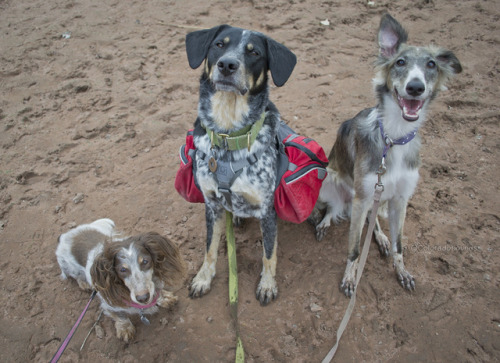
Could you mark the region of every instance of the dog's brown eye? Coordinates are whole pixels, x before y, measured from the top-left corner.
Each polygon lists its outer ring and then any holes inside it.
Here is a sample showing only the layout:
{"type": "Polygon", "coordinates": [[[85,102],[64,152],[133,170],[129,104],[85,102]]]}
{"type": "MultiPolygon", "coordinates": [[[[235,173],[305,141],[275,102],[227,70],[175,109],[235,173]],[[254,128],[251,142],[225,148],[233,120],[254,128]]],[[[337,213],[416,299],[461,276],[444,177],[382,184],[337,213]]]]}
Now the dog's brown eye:
{"type": "Polygon", "coordinates": [[[430,69],[434,69],[436,67],[436,63],[435,62],[431,60],[431,62],[430,60],[427,64],[427,67],[430,69]]]}
{"type": "Polygon", "coordinates": [[[120,268],[120,273],[126,273],[127,271],[127,269],[123,267],[120,268]]]}
{"type": "Polygon", "coordinates": [[[219,48],[223,48],[224,46],[224,42],[220,41],[216,43],[216,46],[219,48]]]}
{"type": "Polygon", "coordinates": [[[257,50],[252,50],[248,52],[250,53],[249,54],[253,56],[258,56],[260,55],[259,52],[255,51],[257,50]]]}
{"type": "Polygon", "coordinates": [[[404,66],[406,63],[407,62],[403,59],[398,59],[396,63],[398,66],[404,66]]]}

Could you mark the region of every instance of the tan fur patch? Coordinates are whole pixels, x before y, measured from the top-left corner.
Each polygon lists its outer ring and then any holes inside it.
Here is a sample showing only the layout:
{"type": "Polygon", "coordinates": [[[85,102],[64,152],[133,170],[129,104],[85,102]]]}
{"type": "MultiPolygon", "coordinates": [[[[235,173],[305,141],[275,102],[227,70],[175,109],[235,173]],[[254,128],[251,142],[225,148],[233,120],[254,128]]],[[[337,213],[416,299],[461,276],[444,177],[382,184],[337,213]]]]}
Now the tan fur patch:
{"type": "Polygon", "coordinates": [[[241,193],[242,196],[249,204],[258,206],[262,204],[262,201],[260,197],[259,193],[253,192],[255,193],[241,193]]]}
{"type": "Polygon", "coordinates": [[[241,181],[241,179],[236,179],[231,188],[232,192],[239,195],[245,199],[249,204],[257,206],[261,206],[263,202],[261,197],[261,193],[257,190],[254,189],[246,183],[241,181]]]}
{"type": "Polygon", "coordinates": [[[274,278],[276,274],[277,257],[277,253],[278,241],[276,236],[275,240],[273,252],[270,259],[265,258],[265,250],[264,248],[263,265],[263,276],[269,276],[273,278],[274,278]]]}
{"type": "Polygon", "coordinates": [[[254,83],[255,85],[254,79],[255,78],[251,75],[250,74],[247,78],[247,81],[249,89],[254,89],[254,83]]]}
{"type": "Polygon", "coordinates": [[[265,74],[264,71],[262,71],[257,80],[255,84],[256,87],[260,87],[264,81],[265,74]]]}
{"type": "Polygon", "coordinates": [[[205,68],[204,70],[207,75],[209,75],[209,78],[211,78],[211,71],[209,67],[209,65],[207,61],[205,61],[205,68]]]}
{"type": "Polygon", "coordinates": [[[215,268],[215,263],[217,260],[218,248],[222,234],[223,234],[225,226],[225,214],[223,217],[216,221],[213,226],[213,231],[211,244],[209,249],[206,254],[206,262],[215,268]]]}
{"type": "Polygon", "coordinates": [[[233,129],[235,125],[248,115],[249,110],[248,99],[248,93],[242,96],[232,92],[216,92],[212,98],[212,116],[215,123],[221,128],[228,130],[233,129]]]}

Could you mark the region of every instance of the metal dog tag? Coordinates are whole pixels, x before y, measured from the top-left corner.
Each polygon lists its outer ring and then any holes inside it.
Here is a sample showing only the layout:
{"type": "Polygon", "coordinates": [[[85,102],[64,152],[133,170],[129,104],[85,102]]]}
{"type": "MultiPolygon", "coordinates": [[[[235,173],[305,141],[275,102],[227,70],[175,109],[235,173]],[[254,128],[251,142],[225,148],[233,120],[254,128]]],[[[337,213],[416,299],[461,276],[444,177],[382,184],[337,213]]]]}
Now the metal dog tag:
{"type": "Polygon", "coordinates": [[[208,162],[209,170],[213,173],[215,173],[217,169],[217,162],[213,156],[211,156],[208,162]]]}
{"type": "Polygon", "coordinates": [[[148,327],[150,324],[150,322],[144,314],[142,310],[140,312],[140,318],[143,324],[147,325],[148,327]]]}

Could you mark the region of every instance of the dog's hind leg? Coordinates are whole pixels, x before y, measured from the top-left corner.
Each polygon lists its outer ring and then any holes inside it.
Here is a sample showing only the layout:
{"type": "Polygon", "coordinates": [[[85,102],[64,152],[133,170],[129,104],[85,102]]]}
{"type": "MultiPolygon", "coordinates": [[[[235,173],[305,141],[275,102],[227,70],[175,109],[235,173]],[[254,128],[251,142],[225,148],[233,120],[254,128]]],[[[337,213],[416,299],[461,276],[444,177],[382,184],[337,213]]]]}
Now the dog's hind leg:
{"type": "Polygon", "coordinates": [[[261,305],[266,305],[277,297],[278,289],[275,277],[276,273],[277,255],[277,248],[278,244],[277,235],[277,215],[273,207],[270,212],[264,218],[260,220],[260,224],[263,237],[263,267],[261,275],[261,278],[256,291],[256,298],[260,301],[261,305]]]}
{"type": "Polygon", "coordinates": [[[402,244],[404,223],[406,214],[407,201],[403,198],[395,198],[389,201],[389,220],[392,243],[392,253],[394,266],[397,278],[403,287],[409,290],[415,290],[415,279],[405,268],[403,260],[403,248],[402,244]]]}
{"type": "MultiPolygon", "coordinates": [[[[340,219],[345,218],[345,210],[352,196],[352,192],[345,187],[339,177],[335,170],[328,168],[328,174],[321,187],[318,199],[317,206],[326,207],[326,212],[320,222],[316,224],[316,237],[317,241],[321,241],[326,234],[332,222],[334,223],[338,223],[340,219]]],[[[313,216],[315,220],[319,219],[317,214],[313,216]]]]}
{"type": "Polygon", "coordinates": [[[206,204],[206,212],[207,236],[206,251],[203,264],[197,274],[192,281],[189,295],[191,298],[200,297],[209,291],[210,289],[211,282],[216,272],[216,265],[218,254],[218,248],[221,238],[221,237],[225,230],[225,224],[226,214],[223,208],[212,209],[206,204]]]}
{"type": "Polygon", "coordinates": [[[344,292],[346,296],[351,297],[356,286],[356,274],[359,260],[360,250],[360,241],[365,220],[370,207],[367,201],[355,197],[352,204],[351,219],[349,235],[348,256],[346,268],[340,288],[344,292]]]}
{"type": "Polygon", "coordinates": [[[326,212],[324,216],[321,221],[317,224],[315,228],[316,232],[316,239],[319,243],[322,240],[327,233],[333,219],[334,214],[330,205],[327,205],[326,212]]]}

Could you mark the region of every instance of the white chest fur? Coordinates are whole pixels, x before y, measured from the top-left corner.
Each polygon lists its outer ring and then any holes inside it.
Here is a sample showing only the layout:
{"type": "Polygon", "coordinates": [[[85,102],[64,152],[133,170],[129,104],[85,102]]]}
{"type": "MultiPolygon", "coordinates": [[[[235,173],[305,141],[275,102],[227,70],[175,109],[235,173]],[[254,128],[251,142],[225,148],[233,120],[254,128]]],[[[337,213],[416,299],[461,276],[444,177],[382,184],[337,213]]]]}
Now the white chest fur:
{"type": "MultiPolygon", "coordinates": [[[[382,182],[384,186],[384,191],[382,195],[382,200],[387,200],[395,198],[401,198],[408,200],[412,195],[415,190],[419,177],[418,168],[410,168],[405,161],[406,153],[410,146],[411,145],[396,145],[387,152],[390,153],[390,163],[387,168],[386,172],[382,177],[382,182]]],[[[366,175],[363,181],[363,188],[366,195],[372,195],[375,189],[375,185],[378,180],[378,176],[376,174],[366,175]]]]}

